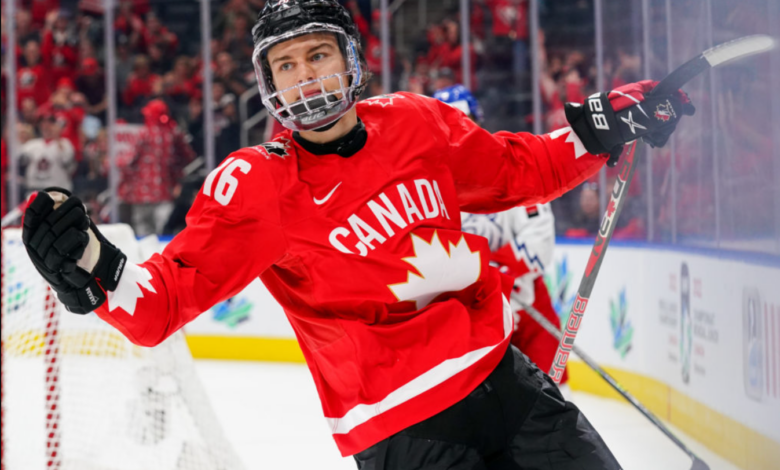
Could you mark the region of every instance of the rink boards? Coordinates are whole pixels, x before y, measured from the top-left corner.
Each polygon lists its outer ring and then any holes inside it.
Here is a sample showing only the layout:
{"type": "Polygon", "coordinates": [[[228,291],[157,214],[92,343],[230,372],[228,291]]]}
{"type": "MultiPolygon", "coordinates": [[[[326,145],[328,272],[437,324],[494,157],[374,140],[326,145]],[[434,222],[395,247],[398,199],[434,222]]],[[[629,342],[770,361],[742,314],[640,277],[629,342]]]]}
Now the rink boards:
{"type": "MultiPolygon", "coordinates": [[[[693,250],[664,246],[616,242],[610,247],[577,338],[577,344],[612,373],[632,393],[656,413],[745,470],[771,468],[780,458],[780,348],[780,263],[777,259],[711,250],[693,250]]],[[[237,296],[212,308],[186,327],[187,339],[194,357],[304,362],[284,313],[257,279],[237,296]]],[[[555,266],[546,267],[546,280],[559,312],[568,312],[590,252],[590,242],[560,241],[556,249],[555,266]]],[[[602,395],[619,397],[579,361],[571,363],[572,388],[602,395]]]]}

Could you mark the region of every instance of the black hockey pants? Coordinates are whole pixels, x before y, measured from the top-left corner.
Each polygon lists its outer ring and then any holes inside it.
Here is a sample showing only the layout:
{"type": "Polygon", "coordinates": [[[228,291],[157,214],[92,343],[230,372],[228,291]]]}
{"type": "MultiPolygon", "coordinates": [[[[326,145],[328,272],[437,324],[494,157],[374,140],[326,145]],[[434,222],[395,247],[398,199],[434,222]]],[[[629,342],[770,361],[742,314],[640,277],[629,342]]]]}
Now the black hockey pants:
{"type": "Polygon", "coordinates": [[[553,381],[517,349],[511,346],[500,363],[484,382],[465,398],[451,407],[378,443],[354,456],[360,470],[585,470],[615,470],[621,467],[596,431],[575,405],[565,401],[553,381]]]}

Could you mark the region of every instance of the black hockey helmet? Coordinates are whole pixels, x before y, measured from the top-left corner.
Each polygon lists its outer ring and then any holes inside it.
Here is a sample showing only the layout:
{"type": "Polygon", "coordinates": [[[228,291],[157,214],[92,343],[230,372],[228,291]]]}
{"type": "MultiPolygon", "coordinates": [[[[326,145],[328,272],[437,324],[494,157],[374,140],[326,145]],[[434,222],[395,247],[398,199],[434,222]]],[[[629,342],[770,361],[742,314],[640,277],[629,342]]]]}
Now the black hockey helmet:
{"type": "Polygon", "coordinates": [[[348,11],[335,0],[269,0],[261,12],[252,31],[254,43],[253,62],[263,103],[271,114],[284,126],[293,130],[310,130],[323,127],[336,121],[354,106],[367,83],[365,64],[360,47],[358,30],[348,11]],[[319,32],[332,33],[337,39],[346,64],[346,71],[298,84],[283,90],[276,90],[267,57],[268,51],[275,45],[302,35],[319,32]],[[306,98],[302,90],[306,86],[318,82],[322,93],[306,98]],[[325,91],[324,80],[336,78],[340,85],[337,90],[325,91]],[[294,89],[298,90],[300,100],[287,103],[283,94],[294,89]]]}

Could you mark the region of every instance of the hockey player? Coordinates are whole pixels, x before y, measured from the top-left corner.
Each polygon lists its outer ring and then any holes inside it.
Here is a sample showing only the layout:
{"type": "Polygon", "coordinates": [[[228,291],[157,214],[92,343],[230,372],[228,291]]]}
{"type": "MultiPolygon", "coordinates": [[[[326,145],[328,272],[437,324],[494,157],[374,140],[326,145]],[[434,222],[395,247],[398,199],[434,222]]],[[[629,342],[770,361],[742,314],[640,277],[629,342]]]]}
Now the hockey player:
{"type": "MultiPolygon", "coordinates": [[[[557,339],[552,336],[525,311],[525,305],[533,306],[553,324],[560,324],[543,278],[544,268],[552,263],[555,238],[554,216],[550,204],[546,203],[524,207],[520,206],[495,214],[478,214],[462,213],[462,230],[487,238],[491,253],[491,264],[498,267],[501,272],[511,278],[512,284],[509,300],[514,316],[514,331],[510,343],[515,346],[543,371],[550,370],[558,345],[557,339]]],[[[457,84],[435,91],[433,97],[460,110],[477,123],[481,124],[483,112],[478,102],[471,92],[462,85],[457,84]]],[[[565,371],[559,385],[564,396],[568,395],[568,376],[565,371]]]]}
{"type": "Polygon", "coordinates": [[[218,302],[235,295],[258,276],[285,310],[310,369],[333,436],[343,456],[353,455],[361,469],[484,468],[620,468],[603,441],[577,408],[563,400],[552,381],[509,344],[514,323],[485,239],[461,231],[459,212],[498,212],[520,204],[530,205],[555,198],[597,171],[626,141],[641,137],[662,145],[686,107],[680,93],[662,97],[675,111],[675,119],[660,122],[639,112],[639,104],[651,114],[655,102],[642,96],[653,85],[645,81],[626,89],[626,100],[605,93],[591,98],[596,104],[570,107],[571,127],[546,135],[487,133],[454,108],[430,98],[400,92],[355,103],[368,78],[353,21],[336,0],[269,0],[253,30],[255,46],[253,58],[262,98],[270,113],[289,130],[269,142],[236,151],[208,176],[188,215],[187,226],[161,253],[140,264],[132,263],[89,222],[79,199],[52,190],[30,197],[23,224],[23,239],[32,261],[72,313],[95,312],[137,345],[154,346],[218,302]],[[635,135],[620,119],[628,117],[635,135]]]}

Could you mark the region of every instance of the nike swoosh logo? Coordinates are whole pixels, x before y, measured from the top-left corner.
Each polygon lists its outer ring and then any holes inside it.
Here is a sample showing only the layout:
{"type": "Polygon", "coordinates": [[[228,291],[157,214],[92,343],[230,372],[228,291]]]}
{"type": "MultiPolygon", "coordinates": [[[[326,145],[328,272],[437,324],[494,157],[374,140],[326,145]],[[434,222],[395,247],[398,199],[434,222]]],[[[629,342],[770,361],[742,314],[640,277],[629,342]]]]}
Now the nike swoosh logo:
{"type": "Polygon", "coordinates": [[[339,182],[325,197],[321,199],[313,198],[314,203],[318,205],[322,205],[323,204],[329,200],[336,190],[342,183],[343,182],[339,182]]]}

